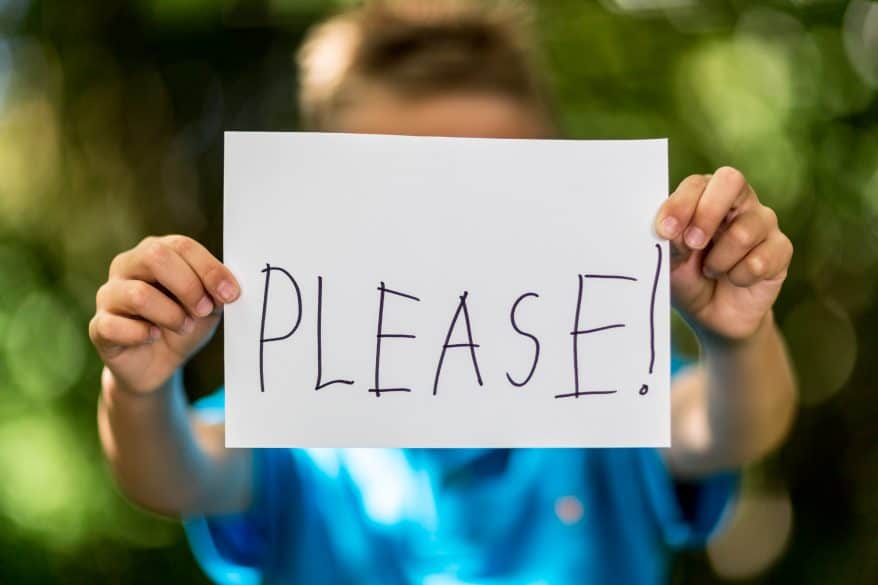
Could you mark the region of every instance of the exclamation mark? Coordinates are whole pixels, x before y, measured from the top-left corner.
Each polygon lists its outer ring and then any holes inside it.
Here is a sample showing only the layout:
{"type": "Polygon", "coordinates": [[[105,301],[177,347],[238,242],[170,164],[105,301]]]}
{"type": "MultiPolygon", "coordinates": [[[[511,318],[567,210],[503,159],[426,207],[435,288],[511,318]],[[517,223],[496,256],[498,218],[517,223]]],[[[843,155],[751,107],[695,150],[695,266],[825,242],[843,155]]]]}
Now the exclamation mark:
{"type": "MultiPolygon", "coordinates": [[[[658,284],[661,271],[662,261],[662,249],[660,244],[654,244],[657,251],[657,261],[651,294],[649,320],[650,355],[650,359],[648,371],[650,375],[653,373],[655,360],[655,328],[654,319],[655,303],[658,284]]],[[[643,383],[639,391],[639,395],[646,395],[649,390],[648,384],[643,383]]]]}

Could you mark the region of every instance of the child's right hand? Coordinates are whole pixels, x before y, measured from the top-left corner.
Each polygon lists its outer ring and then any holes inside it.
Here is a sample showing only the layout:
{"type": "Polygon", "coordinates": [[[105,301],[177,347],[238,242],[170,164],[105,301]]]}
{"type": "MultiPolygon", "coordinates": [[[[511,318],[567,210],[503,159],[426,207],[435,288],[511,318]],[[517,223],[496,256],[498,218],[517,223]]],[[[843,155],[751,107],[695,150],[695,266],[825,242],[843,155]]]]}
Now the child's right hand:
{"type": "Polygon", "coordinates": [[[219,321],[223,305],[233,302],[238,298],[240,291],[236,280],[229,270],[198,242],[184,236],[172,235],[163,237],[148,237],[134,248],[116,256],[110,265],[108,281],[97,291],[96,312],[89,325],[90,337],[105,364],[103,383],[121,385],[125,391],[148,392],[162,387],[179,367],[212,336],[219,321]]]}

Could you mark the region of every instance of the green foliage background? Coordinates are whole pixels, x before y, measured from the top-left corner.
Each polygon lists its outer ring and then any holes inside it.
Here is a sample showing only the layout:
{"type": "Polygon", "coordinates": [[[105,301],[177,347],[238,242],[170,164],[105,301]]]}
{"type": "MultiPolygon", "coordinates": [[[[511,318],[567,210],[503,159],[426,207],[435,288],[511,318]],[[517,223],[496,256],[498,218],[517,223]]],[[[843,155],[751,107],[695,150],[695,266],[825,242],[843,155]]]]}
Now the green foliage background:
{"type": "MultiPolygon", "coordinates": [[[[116,492],[101,459],[94,423],[100,367],[85,330],[111,257],[148,234],[182,232],[220,252],[222,130],[292,130],[297,128],[291,55],[309,24],[346,2],[311,0],[140,0],[126,3],[0,0],[0,583],[100,582],[207,582],[188,553],[180,527],[131,508],[116,492]]],[[[867,1],[626,1],[546,0],[537,4],[537,21],[566,134],[580,138],[670,137],[673,181],[727,164],[743,169],[762,199],[774,206],[798,250],[776,313],[795,357],[802,390],[802,408],[791,438],[779,453],[746,474],[743,498],[755,507],[723,544],[710,551],[679,554],[674,565],[674,582],[837,583],[878,583],[878,456],[876,263],[878,248],[878,8],[867,1]]],[[[188,387],[200,395],[221,384],[221,345],[217,338],[187,371],[188,387]]]]}

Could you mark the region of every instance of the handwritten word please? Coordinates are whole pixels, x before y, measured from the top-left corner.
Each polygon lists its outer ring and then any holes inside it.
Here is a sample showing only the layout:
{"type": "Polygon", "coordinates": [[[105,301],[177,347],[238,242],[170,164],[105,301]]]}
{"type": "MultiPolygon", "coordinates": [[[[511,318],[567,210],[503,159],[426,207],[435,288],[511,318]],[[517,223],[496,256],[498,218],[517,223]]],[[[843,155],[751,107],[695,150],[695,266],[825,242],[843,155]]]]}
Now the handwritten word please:
{"type": "MultiPolygon", "coordinates": [[[[266,344],[282,342],[291,338],[300,328],[304,309],[300,285],[292,273],[283,267],[266,264],[261,271],[264,275],[264,288],[261,314],[259,348],[259,386],[261,392],[265,392],[265,358],[264,351],[266,344]],[[290,295],[295,295],[296,317],[285,334],[266,337],[266,326],[270,303],[271,281],[281,277],[288,285],[290,295]]],[[[467,302],[469,291],[462,291],[455,304],[442,346],[437,348],[437,357],[432,389],[434,397],[439,394],[443,365],[450,351],[460,350],[467,354],[472,367],[472,375],[479,386],[485,385],[479,363],[479,349],[467,302]],[[451,343],[451,339],[462,329],[466,342],[451,343]]],[[[572,315],[572,329],[567,333],[571,336],[572,352],[573,392],[554,395],[556,399],[617,393],[619,389],[582,389],[579,368],[579,337],[625,327],[626,323],[612,323],[585,329],[580,326],[583,307],[583,288],[586,280],[612,280],[636,282],[639,278],[629,275],[584,273],[576,275],[578,285],[572,315]]],[[[390,340],[415,340],[417,335],[411,332],[389,331],[385,328],[385,317],[388,297],[418,303],[422,299],[409,292],[394,290],[381,281],[377,288],[378,292],[373,377],[368,391],[378,397],[386,393],[413,392],[410,387],[386,387],[381,384],[382,346],[390,340]]],[[[528,340],[533,347],[533,356],[525,375],[516,377],[509,371],[504,374],[510,386],[521,388],[528,384],[539,366],[541,344],[537,335],[521,328],[516,319],[519,306],[526,302],[539,303],[539,292],[522,291],[511,305],[509,313],[509,325],[519,335],[528,340]]],[[[323,276],[317,276],[316,322],[317,374],[314,390],[320,390],[336,384],[355,385],[355,380],[341,378],[325,379],[323,368],[323,276]]],[[[648,308],[649,314],[649,360],[646,372],[652,374],[655,363],[655,330],[654,319],[656,292],[662,267],[662,248],[655,244],[656,256],[655,272],[651,275],[652,285],[648,308]]],[[[649,392],[649,385],[643,382],[638,391],[641,396],[649,392]]]]}

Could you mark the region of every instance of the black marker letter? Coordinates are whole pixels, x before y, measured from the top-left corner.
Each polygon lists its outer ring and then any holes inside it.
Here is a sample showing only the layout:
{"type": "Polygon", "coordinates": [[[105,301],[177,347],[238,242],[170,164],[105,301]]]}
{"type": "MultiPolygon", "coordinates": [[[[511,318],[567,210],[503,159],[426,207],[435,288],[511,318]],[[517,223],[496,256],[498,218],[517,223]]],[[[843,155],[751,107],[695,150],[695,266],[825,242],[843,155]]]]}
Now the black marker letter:
{"type": "Polygon", "coordinates": [[[650,324],[650,356],[649,373],[652,374],[655,360],[655,332],[654,319],[655,301],[659,278],[661,273],[662,259],[662,248],[660,244],[655,244],[657,255],[657,261],[651,294],[649,320],[650,324]]]}
{"type": "Polygon", "coordinates": [[[315,389],[316,391],[333,384],[342,384],[351,385],[355,383],[351,380],[338,379],[322,382],[322,301],[323,281],[322,276],[318,276],[317,318],[317,379],[315,389]]]}
{"type": "Polygon", "coordinates": [[[594,333],[611,329],[625,327],[625,324],[617,323],[589,329],[580,330],[580,318],[583,292],[584,278],[607,279],[612,279],[636,281],[636,278],[618,275],[596,274],[587,274],[584,277],[578,274],[578,291],[573,330],[570,332],[573,342],[574,392],[556,395],[555,398],[565,398],[572,397],[576,398],[586,395],[612,394],[618,391],[614,389],[610,390],[580,390],[578,355],[578,337],[585,334],[594,333]]]}
{"type": "MultiPolygon", "coordinates": [[[[662,259],[662,248],[659,244],[655,244],[657,255],[657,260],[652,289],[650,303],[649,321],[650,327],[650,359],[648,372],[651,376],[653,372],[655,360],[655,329],[654,320],[655,302],[659,278],[661,273],[662,259]]],[[[649,391],[649,384],[643,383],[638,391],[641,396],[645,396],[649,391]]]]}
{"type": "Polygon", "coordinates": [[[300,289],[296,281],[289,272],[282,268],[278,267],[273,267],[266,263],[266,267],[260,271],[265,273],[265,280],[260,332],[259,368],[260,386],[260,391],[265,392],[264,381],[263,356],[265,343],[284,340],[292,336],[299,326],[302,318],[302,302],[300,289]],[[266,319],[269,295],[270,275],[272,271],[278,271],[285,275],[293,285],[297,299],[298,315],[296,320],[289,332],[281,336],[265,338],[266,319]]]}
{"type": "Polygon", "coordinates": [[[411,388],[380,388],[380,358],[382,339],[387,338],[415,338],[416,336],[412,334],[388,333],[383,333],[383,321],[385,297],[386,293],[416,301],[420,301],[420,299],[412,295],[389,289],[385,287],[383,280],[378,288],[380,294],[378,320],[376,339],[375,368],[374,371],[374,387],[368,390],[375,393],[378,398],[382,392],[410,392],[411,388]]]}
{"type": "Polygon", "coordinates": [[[447,334],[438,363],[434,380],[433,395],[437,394],[439,378],[447,348],[454,348],[469,347],[471,358],[479,386],[483,386],[483,382],[478,365],[475,352],[475,348],[480,347],[473,340],[470,320],[466,303],[468,292],[465,291],[460,297],[460,301],[449,328],[447,334]],[[462,311],[464,316],[468,342],[466,343],[452,344],[450,341],[452,335],[458,318],[462,311]]]}
{"type": "Polygon", "coordinates": [[[513,385],[517,387],[521,387],[527,384],[534,374],[539,359],[540,351],[540,344],[536,336],[521,330],[518,326],[515,319],[515,314],[519,303],[524,299],[531,296],[538,298],[539,294],[532,292],[528,292],[518,297],[511,308],[510,315],[510,321],[516,332],[531,339],[535,346],[535,353],[531,368],[525,379],[520,383],[513,380],[508,371],[506,374],[507,380],[513,385]]]}

